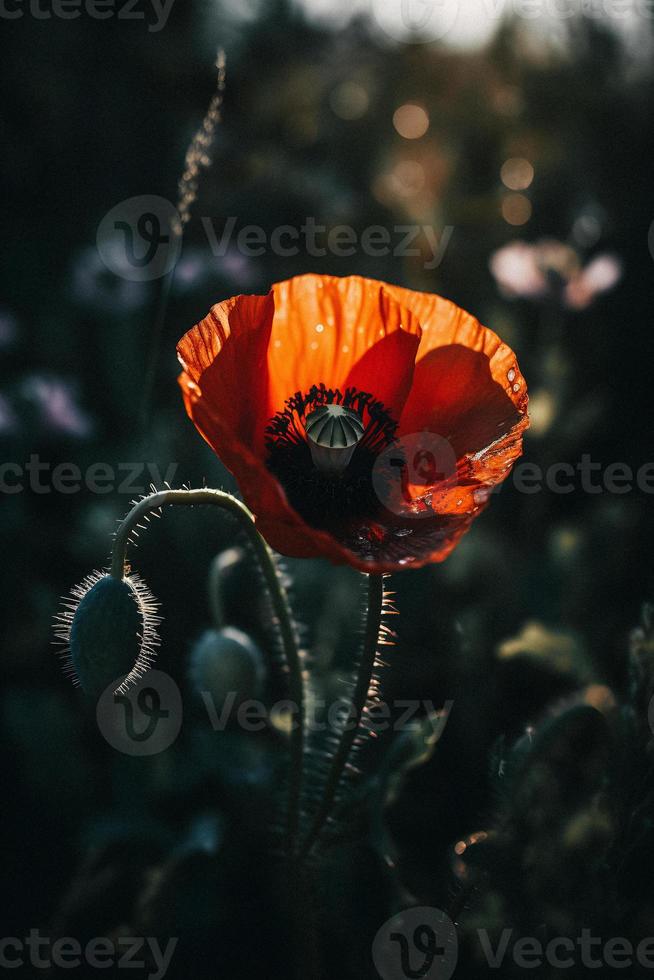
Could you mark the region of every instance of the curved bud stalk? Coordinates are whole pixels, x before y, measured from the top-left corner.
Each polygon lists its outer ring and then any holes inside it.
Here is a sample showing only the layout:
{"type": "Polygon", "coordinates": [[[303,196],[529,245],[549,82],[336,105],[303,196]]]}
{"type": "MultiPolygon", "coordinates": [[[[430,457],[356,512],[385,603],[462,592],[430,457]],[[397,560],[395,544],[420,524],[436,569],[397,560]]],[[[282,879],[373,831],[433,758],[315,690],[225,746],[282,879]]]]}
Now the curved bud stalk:
{"type": "MultiPolygon", "coordinates": [[[[145,671],[151,662],[156,644],[154,601],[139,579],[128,570],[127,549],[132,537],[152,515],[160,515],[163,506],[217,506],[236,518],[250,545],[260,566],[270,598],[285,657],[290,698],[297,712],[290,743],[290,770],[287,821],[287,853],[293,855],[298,831],[304,748],[304,683],[297,631],[283,582],[271,550],[256,528],[254,517],[245,505],[224,491],[205,489],[164,490],[152,493],[138,501],[120,524],[115,536],[111,564],[108,574],[95,573],[73,592],[73,601],[58,619],[58,637],[74,649],[67,661],[67,670],[75,676],[80,668],[91,690],[97,691],[96,674],[103,677],[110,661],[117,660],[124,666],[129,659],[129,674],[120,689],[145,671]]],[[[86,682],[78,678],[83,687],[86,682]]],[[[114,678],[121,672],[117,669],[114,678]]]]}

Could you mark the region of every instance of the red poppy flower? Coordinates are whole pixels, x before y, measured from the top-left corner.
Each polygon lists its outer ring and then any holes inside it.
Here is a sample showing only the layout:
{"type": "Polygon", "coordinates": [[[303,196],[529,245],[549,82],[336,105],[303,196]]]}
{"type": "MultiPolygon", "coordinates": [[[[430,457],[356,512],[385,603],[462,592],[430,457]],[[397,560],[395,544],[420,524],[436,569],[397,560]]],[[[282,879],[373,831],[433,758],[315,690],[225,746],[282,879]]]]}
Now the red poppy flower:
{"type": "Polygon", "coordinates": [[[444,559],[486,504],[492,488],[503,480],[522,451],[522,434],[528,423],[526,386],[512,351],[478,321],[446,299],[363,278],[305,275],[274,285],[267,296],[238,296],[215,305],[207,316],[181,339],[177,350],[184,370],[179,379],[188,413],[199,431],[236,477],[261,533],[278,552],[297,557],[323,557],[367,571],[384,572],[444,559]]]}

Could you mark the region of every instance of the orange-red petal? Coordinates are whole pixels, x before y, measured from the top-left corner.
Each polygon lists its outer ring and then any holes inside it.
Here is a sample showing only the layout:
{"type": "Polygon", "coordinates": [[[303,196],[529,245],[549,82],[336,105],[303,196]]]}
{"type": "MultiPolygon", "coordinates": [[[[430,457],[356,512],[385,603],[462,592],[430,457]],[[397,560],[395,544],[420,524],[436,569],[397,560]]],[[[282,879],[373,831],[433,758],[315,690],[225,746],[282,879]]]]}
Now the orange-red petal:
{"type": "Polygon", "coordinates": [[[384,283],[355,276],[341,278],[307,274],[273,285],[275,308],[268,359],[268,370],[270,381],[270,417],[282,409],[286,399],[298,391],[306,392],[315,384],[324,383],[326,387],[344,389],[350,385],[371,393],[398,419],[412,383],[414,365],[421,335],[418,318],[401,304],[384,283]]]}
{"type": "MultiPolygon", "coordinates": [[[[423,330],[412,390],[405,406],[400,425],[400,436],[427,430],[448,441],[457,463],[456,486],[436,486],[431,505],[438,514],[476,514],[487,503],[489,491],[507,477],[513,463],[522,453],[522,435],[528,425],[526,385],[512,350],[475,318],[444,298],[396,287],[387,288],[418,316],[423,330]]],[[[416,494],[426,489],[414,486],[416,494]]]]}
{"type": "MultiPolygon", "coordinates": [[[[202,321],[184,335],[177,347],[178,356],[184,370],[182,388],[204,404],[205,422],[218,425],[236,440],[257,451],[263,447],[263,429],[267,420],[268,386],[267,358],[274,312],[272,293],[265,296],[238,296],[216,305],[202,321]]],[[[212,446],[211,431],[203,433],[212,446]]]]}

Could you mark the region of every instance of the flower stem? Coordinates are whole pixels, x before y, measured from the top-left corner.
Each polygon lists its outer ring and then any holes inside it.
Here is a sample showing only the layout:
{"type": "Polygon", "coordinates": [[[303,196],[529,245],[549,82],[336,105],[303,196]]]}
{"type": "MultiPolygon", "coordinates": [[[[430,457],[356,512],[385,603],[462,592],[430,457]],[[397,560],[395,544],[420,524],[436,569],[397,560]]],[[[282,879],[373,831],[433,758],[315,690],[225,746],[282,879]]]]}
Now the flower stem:
{"type": "Polygon", "coordinates": [[[110,573],[115,578],[122,580],[125,572],[126,551],[130,536],[141,521],[165,505],[202,506],[207,505],[218,506],[237,518],[253,549],[262,571],[278,624],[289,672],[289,697],[297,712],[291,735],[287,825],[287,849],[289,856],[294,853],[299,824],[299,814],[302,780],[304,745],[304,687],[301,662],[294,622],[287,596],[271,550],[256,528],[253,516],[247,507],[233,496],[222,491],[204,488],[195,490],[165,490],[151,494],[137,503],[120,524],[115,536],[110,573]]]}
{"type": "Polygon", "coordinates": [[[368,602],[364,644],[353,697],[353,712],[349,716],[344,727],[337,750],[333,758],[322,801],[304,842],[300,849],[299,860],[307,857],[316,843],[332,809],[342,775],[349,758],[352,747],[360,727],[370,687],[377,650],[382,616],[383,596],[383,576],[378,574],[369,574],[368,579],[368,602]]]}
{"type": "Polygon", "coordinates": [[[222,555],[218,554],[213,558],[210,568],[208,578],[209,604],[210,610],[214,623],[215,629],[220,630],[225,625],[224,618],[224,613],[221,590],[222,566],[222,555]]]}

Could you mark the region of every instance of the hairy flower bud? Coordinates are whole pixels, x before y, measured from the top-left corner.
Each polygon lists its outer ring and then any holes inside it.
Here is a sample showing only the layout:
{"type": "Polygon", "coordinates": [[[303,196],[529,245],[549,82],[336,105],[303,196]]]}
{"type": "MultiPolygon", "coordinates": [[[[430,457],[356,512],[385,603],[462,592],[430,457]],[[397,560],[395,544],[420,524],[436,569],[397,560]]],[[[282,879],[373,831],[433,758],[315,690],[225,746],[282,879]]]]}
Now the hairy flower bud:
{"type": "Polygon", "coordinates": [[[121,580],[104,573],[94,573],[73,590],[65,611],[57,617],[56,630],[57,638],[65,644],[64,658],[66,671],[88,696],[97,697],[112,683],[125,676],[121,686],[123,690],[146,671],[153,661],[158,640],[156,630],[160,618],[156,615],[157,605],[146,585],[135,575],[129,575],[121,580]]]}

